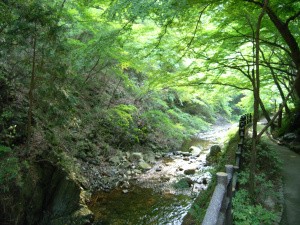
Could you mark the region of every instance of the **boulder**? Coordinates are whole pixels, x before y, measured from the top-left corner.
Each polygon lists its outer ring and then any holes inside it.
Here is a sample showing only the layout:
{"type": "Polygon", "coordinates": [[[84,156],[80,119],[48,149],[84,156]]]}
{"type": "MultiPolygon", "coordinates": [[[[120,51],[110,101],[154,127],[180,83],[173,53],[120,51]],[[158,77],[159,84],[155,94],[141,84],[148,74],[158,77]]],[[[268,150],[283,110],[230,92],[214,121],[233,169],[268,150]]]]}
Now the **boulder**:
{"type": "Polygon", "coordinates": [[[148,162],[149,163],[155,163],[156,161],[155,157],[155,153],[151,152],[148,152],[144,154],[143,157],[144,161],[148,162]]]}
{"type": "Polygon", "coordinates": [[[210,157],[216,157],[221,151],[221,147],[218,145],[215,145],[211,146],[209,154],[210,157]]]}
{"type": "Polygon", "coordinates": [[[177,189],[183,189],[188,188],[192,186],[194,182],[189,178],[185,177],[186,178],[182,178],[174,184],[174,187],[177,189]]]}
{"type": "Polygon", "coordinates": [[[114,156],[110,158],[109,161],[111,164],[116,166],[117,165],[121,163],[120,157],[118,156],[114,156]]]}
{"type": "Polygon", "coordinates": [[[162,171],[162,168],[161,167],[157,167],[156,170],[158,172],[162,171]]]}
{"type": "Polygon", "coordinates": [[[191,146],[189,150],[190,150],[191,155],[194,156],[198,157],[200,154],[202,149],[199,147],[195,146],[191,146]]]}
{"type": "Polygon", "coordinates": [[[182,156],[187,157],[193,155],[189,152],[182,152],[182,154],[181,152],[182,156]]]}
{"type": "Polygon", "coordinates": [[[144,161],[140,161],[138,164],[139,168],[143,170],[150,170],[152,168],[151,165],[150,165],[144,161]]]}
{"type": "Polygon", "coordinates": [[[191,175],[195,174],[196,170],[194,169],[188,169],[184,171],[184,174],[187,175],[191,175]]]}
{"type": "Polygon", "coordinates": [[[297,135],[294,133],[288,133],[284,135],[283,138],[284,141],[292,141],[297,138],[297,135]]]}
{"type": "Polygon", "coordinates": [[[205,162],[209,165],[214,164],[212,163],[216,163],[219,158],[221,151],[221,147],[218,145],[214,145],[212,146],[211,146],[209,154],[206,157],[206,161],[208,162],[205,162]]]}
{"type": "Polygon", "coordinates": [[[136,174],[141,174],[142,172],[142,171],[138,169],[134,169],[133,173],[134,172],[136,174]]]}
{"type": "Polygon", "coordinates": [[[156,153],[155,156],[156,161],[157,160],[161,158],[162,158],[162,154],[160,153],[156,153]]]}
{"type": "Polygon", "coordinates": [[[173,154],[176,155],[182,155],[182,151],[174,151],[173,154]]]}
{"type": "Polygon", "coordinates": [[[124,194],[127,194],[129,191],[126,189],[122,190],[123,195],[124,194]]]}
{"type": "Polygon", "coordinates": [[[130,156],[130,161],[134,162],[135,161],[139,161],[143,160],[143,154],[139,152],[133,152],[130,156]]]}

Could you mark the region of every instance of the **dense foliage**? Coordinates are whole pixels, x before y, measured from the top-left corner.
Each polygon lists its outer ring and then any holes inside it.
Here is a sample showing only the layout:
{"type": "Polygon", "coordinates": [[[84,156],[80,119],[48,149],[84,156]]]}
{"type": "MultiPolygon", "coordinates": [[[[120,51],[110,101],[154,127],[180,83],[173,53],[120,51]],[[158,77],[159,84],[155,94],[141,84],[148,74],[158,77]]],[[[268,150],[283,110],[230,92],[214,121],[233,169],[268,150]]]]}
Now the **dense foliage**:
{"type": "Polygon", "coordinates": [[[249,173],[250,175],[249,166],[250,153],[251,145],[249,139],[244,158],[245,158],[245,163],[244,168],[239,174],[240,189],[236,194],[233,200],[233,216],[236,224],[274,224],[280,220],[279,216],[283,209],[280,203],[281,194],[278,187],[282,181],[280,170],[281,168],[281,162],[276,151],[268,146],[264,140],[258,146],[259,151],[257,165],[258,172],[256,176],[256,187],[255,191],[256,196],[255,203],[251,198],[249,187],[249,173]]]}
{"type": "MultiPolygon", "coordinates": [[[[180,0],[156,1],[120,0],[110,1],[84,0],[74,1],[18,0],[6,1],[2,0],[0,4],[0,133],[1,180],[0,199],[13,198],[9,188],[22,186],[22,171],[27,171],[27,163],[44,159],[60,165],[65,165],[60,161],[92,158],[99,155],[108,158],[118,151],[168,151],[178,149],[186,138],[200,131],[205,130],[219,118],[234,119],[244,111],[251,112],[253,102],[259,102],[262,112],[266,117],[274,111],[279,102],[289,100],[284,105],[286,114],[291,113],[298,100],[296,92],[291,93],[291,99],[286,97],[295,87],[299,89],[300,54],[299,45],[299,14],[300,6],[298,2],[273,0],[268,6],[261,26],[260,65],[260,99],[253,98],[255,62],[254,57],[256,21],[263,5],[261,1],[246,0],[242,1],[210,1],[180,0]]],[[[6,209],[6,203],[2,201],[0,213],[6,209]]]]}

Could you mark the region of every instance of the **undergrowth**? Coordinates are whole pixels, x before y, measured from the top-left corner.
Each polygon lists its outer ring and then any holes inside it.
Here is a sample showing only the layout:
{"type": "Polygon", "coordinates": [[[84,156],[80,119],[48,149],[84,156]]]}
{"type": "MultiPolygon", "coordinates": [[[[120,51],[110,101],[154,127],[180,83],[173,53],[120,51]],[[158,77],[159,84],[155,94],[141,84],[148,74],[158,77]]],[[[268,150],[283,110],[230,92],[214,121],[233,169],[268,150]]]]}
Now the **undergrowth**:
{"type": "Polygon", "coordinates": [[[257,147],[257,164],[255,182],[255,193],[256,199],[250,199],[249,186],[249,179],[250,173],[249,168],[250,158],[251,140],[246,140],[246,150],[244,156],[245,162],[242,171],[238,175],[238,179],[240,186],[240,188],[235,195],[233,202],[233,213],[234,223],[238,225],[244,225],[275,224],[279,221],[278,213],[281,209],[278,203],[280,198],[278,185],[281,181],[280,173],[281,163],[275,150],[268,147],[268,145],[262,141],[261,141],[257,147]]]}

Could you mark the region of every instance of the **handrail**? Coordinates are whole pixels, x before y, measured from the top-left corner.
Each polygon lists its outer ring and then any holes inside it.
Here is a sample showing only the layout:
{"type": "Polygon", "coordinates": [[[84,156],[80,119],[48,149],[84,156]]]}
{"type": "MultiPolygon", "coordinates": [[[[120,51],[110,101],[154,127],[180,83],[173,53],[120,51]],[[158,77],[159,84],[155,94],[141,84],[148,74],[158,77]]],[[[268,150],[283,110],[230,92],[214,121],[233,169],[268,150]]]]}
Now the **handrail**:
{"type": "Polygon", "coordinates": [[[252,118],[251,114],[246,114],[241,117],[239,123],[239,133],[240,141],[237,148],[236,155],[235,166],[231,165],[225,165],[226,173],[222,172],[217,172],[217,184],[205,215],[202,225],[230,225],[233,223],[232,212],[232,197],[238,186],[237,177],[237,173],[234,173],[241,168],[242,164],[242,158],[244,147],[244,142],[246,127],[246,125],[252,122],[252,118]]]}

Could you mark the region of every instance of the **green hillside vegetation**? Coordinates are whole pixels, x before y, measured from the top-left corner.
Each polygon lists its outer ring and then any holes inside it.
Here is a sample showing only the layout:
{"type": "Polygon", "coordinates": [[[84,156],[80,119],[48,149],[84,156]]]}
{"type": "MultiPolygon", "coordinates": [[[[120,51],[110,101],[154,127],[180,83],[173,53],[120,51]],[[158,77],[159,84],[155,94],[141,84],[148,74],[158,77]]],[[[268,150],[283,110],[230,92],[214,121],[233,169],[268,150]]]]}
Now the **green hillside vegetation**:
{"type": "MultiPolygon", "coordinates": [[[[84,0],[74,1],[18,0],[4,1],[0,2],[0,195],[0,214],[5,215],[0,224],[36,224],[34,217],[28,218],[26,204],[44,195],[42,191],[31,198],[27,180],[37,187],[49,184],[39,178],[44,176],[40,169],[46,167],[54,180],[71,173],[81,185],[85,183],[79,163],[92,163],[97,158],[99,166],[120,152],[166,152],[178,150],[184,141],[197,133],[207,130],[221,118],[230,121],[236,121],[242,113],[255,111],[252,103],[259,103],[261,110],[254,114],[257,119],[258,115],[269,116],[278,108],[278,103],[287,101],[284,111],[288,117],[299,109],[299,99],[297,95],[300,67],[299,32],[299,2],[273,1],[269,4],[270,9],[261,24],[260,67],[260,80],[255,77],[255,32],[257,19],[263,6],[259,1],[198,1],[192,0],[172,1],[154,1],[122,0],[110,1],[84,0]],[[277,19],[287,22],[284,30],[280,29],[277,19]],[[257,90],[259,95],[252,94],[257,90]]],[[[76,194],[79,190],[75,184],[73,189],[76,194]]],[[[86,183],[85,190],[90,189],[86,183]]]]}

